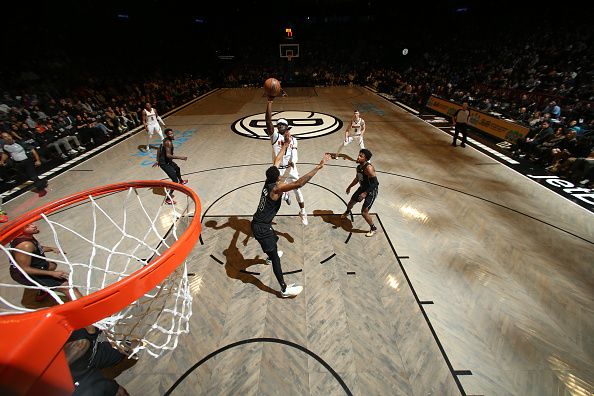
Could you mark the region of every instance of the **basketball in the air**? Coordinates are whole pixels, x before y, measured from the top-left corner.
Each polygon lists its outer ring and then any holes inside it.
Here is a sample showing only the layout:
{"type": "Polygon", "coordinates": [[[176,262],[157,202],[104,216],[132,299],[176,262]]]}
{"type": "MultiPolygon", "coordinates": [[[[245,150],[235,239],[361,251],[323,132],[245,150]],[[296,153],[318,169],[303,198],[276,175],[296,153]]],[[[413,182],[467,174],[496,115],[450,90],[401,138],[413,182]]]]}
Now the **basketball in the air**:
{"type": "Polygon", "coordinates": [[[268,78],[264,83],[264,89],[267,96],[274,97],[279,96],[281,93],[281,87],[280,83],[277,79],[273,78],[268,78]]]}

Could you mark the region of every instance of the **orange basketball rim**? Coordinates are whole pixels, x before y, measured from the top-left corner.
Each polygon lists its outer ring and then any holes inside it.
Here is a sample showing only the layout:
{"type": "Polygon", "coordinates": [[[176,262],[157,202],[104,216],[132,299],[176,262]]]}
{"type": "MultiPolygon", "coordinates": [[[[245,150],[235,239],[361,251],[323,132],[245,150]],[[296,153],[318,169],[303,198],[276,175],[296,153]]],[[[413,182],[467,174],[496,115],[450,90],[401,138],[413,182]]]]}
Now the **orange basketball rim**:
{"type": "MultiPolygon", "coordinates": [[[[70,394],[73,390],[73,384],[68,365],[62,348],[74,330],[90,325],[122,309],[156,286],[179,266],[189,254],[199,237],[201,231],[200,216],[195,215],[185,231],[171,247],[144,267],[136,271],[131,275],[98,291],[71,302],[33,312],[0,316],[0,394],[17,395],[33,394],[54,395],[70,394]]],[[[194,202],[196,215],[201,212],[201,204],[199,198],[194,191],[183,185],[167,181],[142,180],[108,185],[89,189],[55,201],[33,210],[13,220],[0,229],[0,243],[5,245],[18,236],[24,226],[40,219],[42,214],[48,215],[72,205],[87,200],[89,196],[95,197],[124,191],[133,188],[164,188],[177,191],[188,196],[194,202]]]]}

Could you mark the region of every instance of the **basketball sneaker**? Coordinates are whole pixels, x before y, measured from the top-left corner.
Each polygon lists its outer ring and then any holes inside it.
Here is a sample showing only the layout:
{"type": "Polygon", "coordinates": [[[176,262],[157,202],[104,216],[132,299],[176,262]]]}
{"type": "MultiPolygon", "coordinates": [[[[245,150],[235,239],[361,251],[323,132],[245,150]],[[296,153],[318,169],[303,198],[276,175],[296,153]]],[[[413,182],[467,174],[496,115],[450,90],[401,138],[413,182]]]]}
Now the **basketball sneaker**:
{"type": "MultiPolygon", "coordinates": [[[[272,261],[268,258],[267,260],[266,258],[265,264],[268,265],[272,265],[272,261]]],[[[280,259],[281,256],[282,257],[284,252],[282,251],[277,251],[277,253],[280,259]]]]}
{"type": "Polygon", "coordinates": [[[373,225],[372,224],[370,231],[364,235],[366,235],[366,237],[371,237],[377,232],[377,228],[373,225]]]}
{"type": "Polygon", "coordinates": [[[188,184],[188,179],[182,179],[181,184],[184,185],[188,184]]]}
{"type": "Polygon", "coordinates": [[[166,204],[175,205],[177,203],[174,199],[170,198],[166,198],[165,202],[166,204]]]}
{"type": "Polygon", "coordinates": [[[307,213],[306,213],[303,211],[299,213],[299,217],[300,217],[303,224],[307,226],[308,224],[308,222],[307,213]]]}
{"type": "Polygon", "coordinates": [[[303,290],[303,286],[298,285],[294,284],[291,284],[286,287],[285,291],[281,291],[281,295],[283,299],[284,298],[294,297],[300,294],[303,290]]]}

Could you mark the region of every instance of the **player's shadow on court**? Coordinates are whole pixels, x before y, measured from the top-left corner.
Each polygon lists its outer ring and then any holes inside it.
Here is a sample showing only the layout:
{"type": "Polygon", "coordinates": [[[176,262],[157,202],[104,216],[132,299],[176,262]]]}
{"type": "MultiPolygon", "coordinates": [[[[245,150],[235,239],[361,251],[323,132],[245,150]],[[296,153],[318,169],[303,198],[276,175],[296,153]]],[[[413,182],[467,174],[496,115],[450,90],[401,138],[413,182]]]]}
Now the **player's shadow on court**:
{"type": "MultiPolygon", "coordinates": [[[[229,227],[235,231],[228,248],[223,251],[226,259],[225,268],[227,274],[230,278],[239,280],[245,283],[250,283],[257,287],[261,290],[275,295],[280,298],[279,292],[264,284],[256,276],[260,273],[247,271],[250,266],[266,263],[265,259],[261,259],[258,254],[255,259],[245,259],[237,247],[240,235],[244,235],[242,243],[245,247],[252,236],[251,225],[250,220],[241,218],[241,219],[236,216],[230,216],[225,224],[218,225],[217,221],[211,220],[207,221],[204,225],[215,230],[220,230],[229,227]]],[[[295,240],[290,234],[276,231],[277,235],[281,236],[291,243],[295,240]]],[[[269,270],[273,270],[268,267],[263,267],[269,270]]]]}
{"type": "Polygon", "coordinates": [[[47,295],[41,297],[37,295],[37,290],[33,289],[25,288],[23,292],[21,303],[25,308],[37,310],[43,308],[51,307],[59,304],[51,296],[47,295]]]}
{"type": "MultiPolygon", "coordinates": [[[[224,228],[228,227],[245,235],[245,237],[242,241],[243,246],[247,246],[250,237],[252,237],[251,224],[250,220],[242,218],[241,219],[236,216],[230,216],[225,224],[218,225],[216,220],[211,220],[207,221],[204,225],[215,230],[220,230],[224,228]]],[[[276,231],[276,234],[281,237],[284,237],[288,242],[293,243],[294,239],[289,233],[285,233],[276,231]]]]}
{"type": "Polygon", "coordinates": [[[266,263],[264,259],[260,259],[258,254],[255,259],[245,259],[239,250],[236,245],[239,239],[240,231],[236,230],[229,246],[223,253],[226,259],[225,268],[227,274],[230,278],[239,280],[243,282],[252,284],[260,289],[260,290],[279,296],[278,292],[265,284],[256,277],[260,273],[246,271],[247,268],[253,265],[266,263]]]}
{"type": "Polygon", "coordinates": [[[350,216],[344,219],[341,219],[340,214],[336,214],[330,210],[314,210],[313,213],[314,216],[318,216],[325,222],[332,225],[332,228],[336,229],[340,228],[347,232],[358,233],[366,233],[369,231],[358,229],[354,229],[352,221],[350,220],[350,216]]]}

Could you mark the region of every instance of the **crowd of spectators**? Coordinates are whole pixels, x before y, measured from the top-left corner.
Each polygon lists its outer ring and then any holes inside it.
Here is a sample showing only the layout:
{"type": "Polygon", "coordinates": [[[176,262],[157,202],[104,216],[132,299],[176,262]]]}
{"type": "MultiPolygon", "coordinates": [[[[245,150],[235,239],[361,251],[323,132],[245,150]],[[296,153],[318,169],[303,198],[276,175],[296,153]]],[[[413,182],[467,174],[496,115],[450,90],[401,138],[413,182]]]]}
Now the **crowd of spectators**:
{"type": "Polygon", "coordinates": [[[311,39],[300,39],[300,57],[288,62],[285,58],[265,56],[262,52],[271,49],[255,46],[245,46],[245,52],[237,50],[244,62],[234,62],[220,81],[225,86],[239,87],[258,86],[270,74],[276,74],[284,84],[326,86],[367,85],[417,109],[424,110],[429,96],[434,95],[459,103],[468,102],[473,109],[516,122],[531,129],[526,139],[522,139],[511,148],[517,158],[529,160],[555,174],[561,175],[584,185],[594,187],[593,163],[594,151],[594,52],[592,48],[593,32],[587,27],[571,29],[554,28],[546,22],[528,29],[503,29],[487,32],[477,26],[476,31],[448,32],[447,45],[442,45],[443,39],[432,35],[419,39],[417,45],[409,50],[405,42],[391,37],[387,40],[374,32],[364,35],[357,29],[352,33],[338,29],[317,30],[311,39]],[[374,46],[366,45],[365,38],[375,34],[374,46]]]}
{"type": "MultiPolygon", "coordinates": [[[[154,78],[143,83],[115,84],[92,82],[85,86],[79,86],[74,89],[58,92],[55,87],[50,91],[36,91],[32,90],[16,93],[4,92],[0,98],[0,131],[10,134],[14,140],[29,150],[33,149],[39,156],[38,173],[76,157],[82,153],[140,125],[142,120],[141,112],[147,102],[159,107],[162,113],[201,95],[210,89],[210,82],[206,79],[202,79],[189,76],[177,76],[173,78],[154,78]]],[[[0,169],[0,178],[5,189],[27,178],[9,157],[0,169]]]]}
{"type": "Polygon", "coordinates": [[[560,175],[590,188],[594,187],[594,52],[591,47],[593,35],[590,30],[555,32],[541,25],[520,36],[504,31],[489,41],[478,41],[477,36],[465,39],[451,46],[434,48],[431,54],[425,53],[414,66],[402,71],[384,69],[375,72],[371,79],[371,84],[401,101],[422,110],[428,98],[432,94],[459,103],[468,102],[472,108],[494,116],[510,120],[529,128],[528,136],[515,143],[511,149],[515,157],[532,161],[534,166],[541,166],[553,174],[560,175]]]}
{"type": "MultiPolygon", "coordinates": [[[[9,132],[37,148],[44,162],[64,160],[138,125],[144,102],[150,102],[163,113],[212,87],[259,87],[268,76],[279,77],[285,86],[294,85],[336,86],[341,85],[369,85],[417,109],[422,109],[431,94],[460,103],[468,102],[471,108],[514,121],[531,128],[530,135],[512,148],[519,158],[530,159],[554,172],[577,178],[593,180],[587,170],[574,177],[571,158],[590,160],[594,127],[594,57],[591,28],[577,21],[569,27],[553,24],[550,16],[529,29],[513,22],[507,30],[494,23],[490,28],[480,21],[448,20],[434,29],[410,24],[387,35],[389,16],[384,20],[358,16],[333,23],[301,26],[297,39],[284,43],[300,43],[300,55],[289,62],[279,56],[279,37],[270,37],[266,30],[252,30],[248,38],[239,28],[234,34],[222,29],[207,36],[210,40],[199,63],[203,67],[194,71],[205,78],[192,77],[183,67],[168,72],[166,77],[147,74],[130,79],[131,72],[105,75],[85,65],[76,69],[86,74],[76,86],[59,87],[55,70],[69,70],[68,53],[60,52],[59,60],[48,62],[53,70],[52,75],[35,77],[37,70],[20,76],[38,89],[8,91],[0,100],[0,130],[9,132]],[[540,134],[546,121],[554,133],[540,134]],[[463,29],[450,28],[465,25],[463,29]]],[[[5,169],[0,177],[11,179],[5,169]]]]}
{"type": "MultiPolygon", "coordinates": [[[[220,46],[220,51],[200,51],[206,59],[197,70],[182,66],[136,72],[143,63],[163,61],[161,53],[168,46],[155,37],[146,38],[140,51],[131,38],[97,40],[89,39],[88,43],[101,43],[102,51],[93,52],[93,44],[79,46],[85,62],[70,58],[63,41],[44,54],[25,46],[27,69],[0,70],[0,147],[15,142],[23,147],[19,155],[33,156],[24,167],[4,152],[0,165],[0,193],[27,179],[31,179],[41,192],[47,183],[36,176],[143,124],[141,111],[148,102],[162,114],[199,96],[215,87],[260,87],[266,78],[274,75],[286,86],[338,86],[367,85],[421,111],[432,94],[459,103],[468,102],[471,108],[516,122],[530,129],[527,136],[516,141],[511,148],[513,156],[588,188],[594,188],[594,72],[593,29],[559,18],[557,26],[549,21],[489,31],[479,22],[470,23],[475,29],[455,30],[446,24],[432,31],[420,26],[405,39],[385,28],[393,21],[368,19],[358,16],[333,24],[303,27],[301,38],[284,43],[300,43],[300,55],[290,61],[279,56],[278,39],[267,37],[265,32],[254,32],[247,37],[240,29],[230,46],[214,33],[205,47],[220,46]],[[133,63],[134,52],[141,52],[141,60],[133,63]]],[[[74,377],[97,374],[87,358],[70,361],[74,377]]],[[[93,329],[71,339],[65,346],[85,338],[96,341],[93,329]]],[[[95,26],[100,35],[119,33],[100,24],[95,26]]],[[[178,44],[177,52],[187,51],[189,40],[178,44]]],[[[2,66],[17,65],[16,55],[2,66]]],[[[7,221],[0,202],[0,223],[7,221]]],[[[109,383],[122,394],[127,393],[114,382],[109,383]]],[[[44,37],[37,37],[42,45],[47,44],[44,37]]]]}

